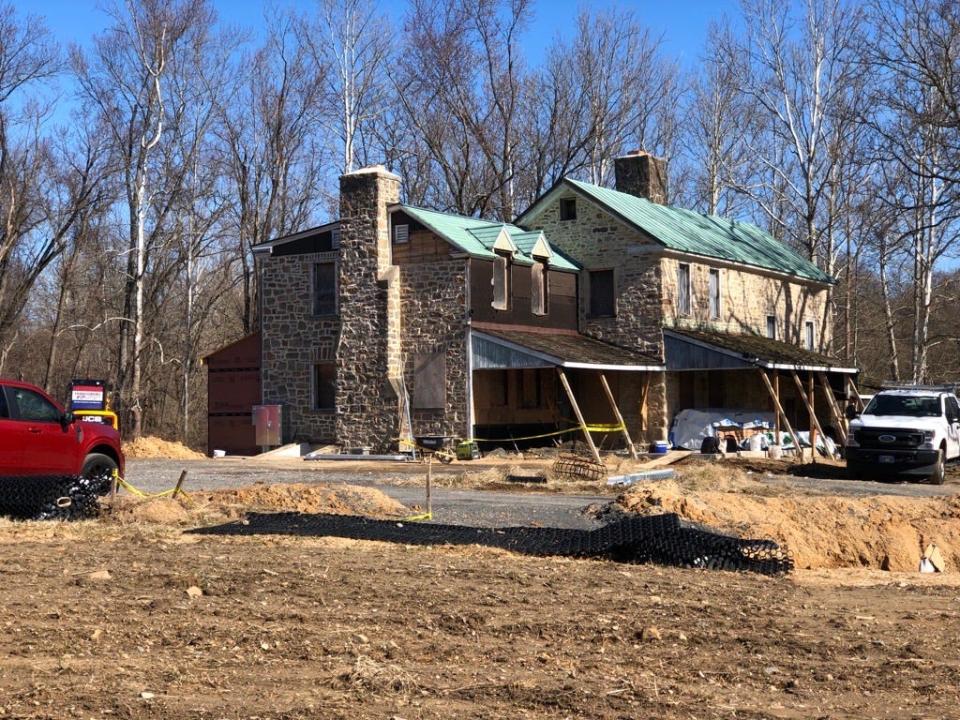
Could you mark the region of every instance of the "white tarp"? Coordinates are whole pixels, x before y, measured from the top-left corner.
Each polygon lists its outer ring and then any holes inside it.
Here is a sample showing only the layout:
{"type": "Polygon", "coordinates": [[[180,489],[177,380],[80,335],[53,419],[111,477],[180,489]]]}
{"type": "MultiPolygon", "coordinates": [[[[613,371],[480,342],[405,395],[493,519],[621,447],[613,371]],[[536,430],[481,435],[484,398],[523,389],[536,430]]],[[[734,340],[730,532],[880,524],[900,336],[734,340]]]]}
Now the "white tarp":
{"type": "MultiPolygon", "coordinates": [[[[716,428],[728,428],[734,426],[746,429],[761,427],[765,428],[760,447],[765,449],[774,442],[775,417],[773,412],[753,410],[704,409],[702,410],[683,410],[675,416],[670,435],[672,446],[695,451],[700,450],[703,439],[717,434],[716,428]]],[[[817,449],[823,455],[836,456],[835,442],[818,434],[817,441],[817,449]]],[[[786,431],[782,431],[781,445],[785,448],[793,447],[794,441],[786,431]]],[[[802,446],[809,447],[810,441],[809,432],[801,431],[797,433],[802,446]]]]}
{"type": "Polygon", "coordinates": [[[716,435],[715,427],[774,427],[774,413],[767,411],[747,410],[711,409],[695,410],[689,409],[680,411],[675,417],[671,429],[670,438],[672,446],[690,450],[699,451],[704,438],[716,435]]]}

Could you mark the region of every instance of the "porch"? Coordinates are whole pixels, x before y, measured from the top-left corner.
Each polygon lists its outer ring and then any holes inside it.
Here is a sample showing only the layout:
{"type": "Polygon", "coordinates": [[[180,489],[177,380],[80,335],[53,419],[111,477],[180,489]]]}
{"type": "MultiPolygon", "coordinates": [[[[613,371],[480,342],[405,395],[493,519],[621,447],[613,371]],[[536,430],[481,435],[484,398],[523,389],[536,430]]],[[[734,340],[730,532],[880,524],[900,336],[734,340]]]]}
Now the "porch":
{"type": "MultiPolygon", "coordinates": [[[[583,439],[595,459],[599,460],[599,449],[623,447],[636,458],[635,442],[649,443],[652,425],[662,424],[651,416],[652,400],[652,379],[662,377],[663,365],[657,359],[569,331],[484,326],[471,328],[470,351],[470,425],[477,442],[486,449],[499,445],[518,448],[545,445],[578,437],[583,439]]],[[[659,426],[654,434],[663,434],[659,426]]]]}

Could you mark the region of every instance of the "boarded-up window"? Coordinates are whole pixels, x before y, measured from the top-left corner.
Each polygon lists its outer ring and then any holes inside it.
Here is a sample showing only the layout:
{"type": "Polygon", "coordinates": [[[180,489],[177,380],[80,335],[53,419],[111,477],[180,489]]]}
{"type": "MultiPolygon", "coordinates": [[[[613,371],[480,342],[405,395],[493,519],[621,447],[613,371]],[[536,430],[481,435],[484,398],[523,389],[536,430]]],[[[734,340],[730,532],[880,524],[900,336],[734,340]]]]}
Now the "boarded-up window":
{"type": "Polygon", "coordinates": [[[549,275],[547,265],[544,261],[535,260],[531,269],[531,310],[534,315],[544,316],[548,314],[549,306],[549,275]]]}
{"type": "Polygon", "coordinates": [[[331,410],[335,409],[336,399],[336,369],[334,363],[319,363],[314,366],[314,409],[321,410],[331,410]]]}
{"type": "Polygon", "coordinates": [[[815,329],[813,321],[805,321],[805,345],[807,350],[813,351],[815,348],[815,329]]]}
{"type": "Polygon", "coordinates": [[[709,272],[709,307],[711,319],[719,319],[720,315],[720,271],[717,269],[711,269],[709,272]]]}
{"type": "Polygon", "coordinates": [[[614,270],[589,271],[590,307],[590,316],[595,317],[611,317],[615,315],[614,270]]]}
{"type": "Polygon", "coordinates": [[[510,279],[511,265],[509,256],[498,253],[494,261],[492,282],[493,286],[493,299],[492,306],[494,309],[504,311],[509,310],[510,298],[510,279]]]}
{"type": "Polygon", "coordinates": [[[445,409],[446,390],[445,383],[445,353],[440,353],[425,355],[416,355],[414,361],[414,385],[412,403],[414,409],[445,409]]]}
{"type": "Polygon", "coordinates": [[[333,261],[314,264],[313,289],[313,312],[314,316],[331,315],[337,314],[336,265],[333,261]]]}
{"type": "Polygon", "coordinates": [[[690,266],[687,264],[679,264],[677,278],[678,291],[677,300],[677,310],[680,315],[691,315],[691,295],[690,266]]]}

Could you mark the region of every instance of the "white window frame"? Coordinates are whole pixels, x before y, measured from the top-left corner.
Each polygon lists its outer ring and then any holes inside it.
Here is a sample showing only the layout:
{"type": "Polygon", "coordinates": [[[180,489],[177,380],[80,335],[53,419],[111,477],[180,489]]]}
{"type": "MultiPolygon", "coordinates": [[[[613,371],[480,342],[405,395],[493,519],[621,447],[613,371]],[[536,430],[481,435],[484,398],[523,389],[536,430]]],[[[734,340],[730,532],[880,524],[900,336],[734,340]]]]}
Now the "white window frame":
{"type": "Polygon", "coordinates": [[[690,263],[677,263],[677,286],[678,290],[677,297],[677,315],[683,317],[688,317],[692,315],[693,301],[692,267],[690,263]],[[681,286],[681,271],[686,268],[686,300],[687,298],[686,308],[683,307],[683,294],[681,286]]]}
{"type": "Polygon", "coordinates": [[[777,318],[776,314],[767,314],[765,319],[766,325],[766,331],[765,336],[769,339],[776,340],[778,339],[777,326],[777,318]],[[773,320],[772,327],[773,332],[771,336],[771,319],[773,320]]]}
{"type": "Polygon", "coordinates": [[[715,298],[711,291],[708,299],[710,318],[712,320],[719,320],[722,312],[722,282],[720,269],[716,268],[709,268],[708,275],[708,292],[710,289],[710,278],[716,277],[716,285],[715,298]],[[714,310],[714,298],[715,300],[715,313],[714,310]]]}
{"type": "Polygon", "coordinates": [[[804,324],[804,347],[810,351],[815,351],[816,345],[816,332],[814,320],[806,320],[804,324]]]}

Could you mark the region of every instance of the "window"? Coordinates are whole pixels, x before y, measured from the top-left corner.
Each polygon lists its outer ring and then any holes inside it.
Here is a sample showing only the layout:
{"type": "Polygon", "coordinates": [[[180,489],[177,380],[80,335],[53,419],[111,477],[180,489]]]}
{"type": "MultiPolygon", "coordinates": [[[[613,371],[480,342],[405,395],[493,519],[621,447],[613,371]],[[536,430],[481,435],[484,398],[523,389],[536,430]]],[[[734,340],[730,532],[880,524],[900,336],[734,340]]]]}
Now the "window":
{"type": "Polygon", "coordinates": [[[59,422],[61,415],[60,411],[42,396],[35,392],[24,388],[12,388],[13,403],[17,410],[18,419],[41,422],[59,422]]]}
{"type": "Polygon", "coordinates": [[[777,339],[776,324],[776,315],[768,315],[766,318],[766,334],[767,338],[772,339],[777,339]]]}
{"type": "Polygon", "coordinates": [[[409,240],[409,224],[400,224],[394,226],[394,236],[393,238],[394,244],[406,244],[409,240]]]}
{"type": "Polygon", "coordinates": [[[340,230],[339,226],[332,229],[331,234],[331,248],[335,250],[340,248],[340,243],[341,239],[340,230]]]}
{"type": "Polygon", "coordinates": [[[562,221],[566,221],[575,220],[577,216],[576,198],[562,198],[559,203],[560,219],[562,221]]]}
{"type": "Polygon", "coordinates": [[[334,363],[321,363],[314,366],[314,409],[319,410],[334,410],[336,405],[336,371],[334,363]]]}
{"type": "Polygon", "coordinates": [[[9,416],[6,400],[4,387],[0,386],[0,419],[8,418],[9,416]]]}
{"type": "Polygon", "coordinates": [[[815,330],[813,321],[805,321],[805,346],[807,350],[813,351],[815,348],[815,330]]]}
{"type": "Polygon", "coordinates": [[[709,305],[710,319],[716,320],[720,318],[720,273],[719,269],[709,269],[709,305]]]}
{"type": "Polygon", "coordinates": [[[492,307],[496,310],[504,311],[509,310],[510,302],[510,284],[511,264],[509,255],[498,253],[494,261],[492,282],[493,286],[493,298],[492,307]]]}
{"type": "Polygon", "coordinates": [[[336,264],[332,262],[314,264],[313,291],[313,316],[333,315],[337,314],[337,291],[336,264]]]}
{"type": "Polygon", "coordinates": [[[677,310],[680,315],[691,315],[691,289],[690,266],[687,264],[679,264],[678,267],[677,281],[678,285],[677,310]]]}
{"type": "Polygon", "coordinates": [[[946,416],[951,423],[960,421],[960,404],[957,399],[953,395],[946,397],[946,416]]]}
{"type": "Polygon", "coordinates": [[[591,271],[588,274],[590,298],[590,317],[615,317],[615,286],[614,269],[591,271]]]}
{"type": "Polygon", "coordinates": [[[535,259],[531,271],[531,311],[534,315],[543,316],[548,314],[549,308],[549,274],[547,262],[535,259]]]}

